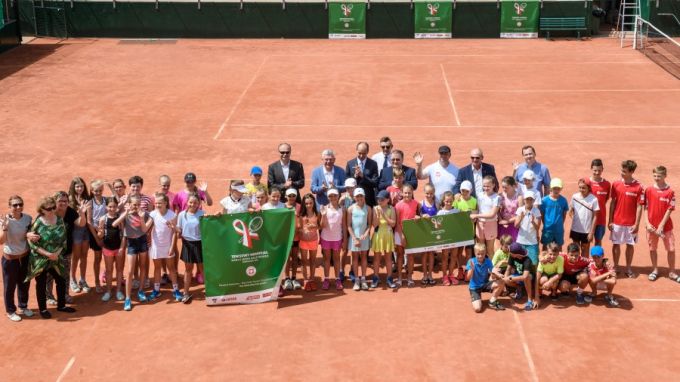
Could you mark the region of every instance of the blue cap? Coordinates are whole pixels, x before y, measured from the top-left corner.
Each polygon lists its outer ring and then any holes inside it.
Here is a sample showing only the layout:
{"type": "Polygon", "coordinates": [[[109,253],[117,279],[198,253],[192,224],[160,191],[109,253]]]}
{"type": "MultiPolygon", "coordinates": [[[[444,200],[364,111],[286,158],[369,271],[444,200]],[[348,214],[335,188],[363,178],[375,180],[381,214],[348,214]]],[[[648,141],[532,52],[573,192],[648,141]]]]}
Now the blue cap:
{"type": "Polygon", "coordinates": [[[593,246],[590,251],[590,255],[594,257],[600,257],[604,255],[604,251],[602,247],[600,246],[593,246]]]}
{"type": "Polygon", "coordinates": [[[384,190],[382,190],[376,195],[377,199],[389,199],[390,195],[388,191],[384,190]]]}
{"type": "Polygon", "coordinates": [[[253,166],[250,172],[251,175],[262,175],[263,171],[262,170],[259,166],[253,166]]]}
{"type": "Polygon", "coordinates": [[[528,254],[525,248],[520,244],[515,242],[515,243],[510,244],[509,248],[509,252],[513,254],[524,256],[528,254]]]}

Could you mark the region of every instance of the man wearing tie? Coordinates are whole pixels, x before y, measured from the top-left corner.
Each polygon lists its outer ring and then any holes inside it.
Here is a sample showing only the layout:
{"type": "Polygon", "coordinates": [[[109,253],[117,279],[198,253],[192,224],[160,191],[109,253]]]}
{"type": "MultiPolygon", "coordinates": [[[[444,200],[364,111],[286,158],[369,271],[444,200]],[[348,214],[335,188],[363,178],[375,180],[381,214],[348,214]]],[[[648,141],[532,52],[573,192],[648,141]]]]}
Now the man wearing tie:
{"type": "Polygon", "coordinates": [[[284,193],[286,189],[293,188],[297,190],[297,203],[301,202],[300,190],[305,186],[305,179],[303,165],[299,162],[290,159],[291,155],[291,146],[286,143],[281,143],[278,148],[280,156],[280,160],[269,165],[268,170],[268,177],[267,184],[270,191],[274,186],[284,193]]]}
{"type": "Polygon", "coordinates": [[[335,155],[332,149],[324,149],[321,155],[324,164],[315,168],[312,173],[312,177],[311,192],[316,195],[317,206],[326,206],[329,202],[326,192],[330,189],[333,188],[337,189],[340,193],[344,192],[345,172],[341,167],[334,165],[335,161],[335,155]]]}
{"type": "Polygon", "coordinates": [[[376,205],[375,192],[378,183],[379,173],[377,162],[367,157],[369,150],[369,144],[366,142],[359,142],[356,147],[357,157],[348,161],[346,166],[345,173],[346,178],[355,178],[359,187],[364,188],[366,203],[372,207],[376,205]]]}
{"type": "Polygon", "coordinates": [[[380,139],[380,144],[381,152],[377,153],[372,156],[372,160],[376,162],[378,169],[378,175],[380,176],[382,170],[386,168],[391,166],[392,150],[393,145],[389,136],[385,136],[380,139]]]}

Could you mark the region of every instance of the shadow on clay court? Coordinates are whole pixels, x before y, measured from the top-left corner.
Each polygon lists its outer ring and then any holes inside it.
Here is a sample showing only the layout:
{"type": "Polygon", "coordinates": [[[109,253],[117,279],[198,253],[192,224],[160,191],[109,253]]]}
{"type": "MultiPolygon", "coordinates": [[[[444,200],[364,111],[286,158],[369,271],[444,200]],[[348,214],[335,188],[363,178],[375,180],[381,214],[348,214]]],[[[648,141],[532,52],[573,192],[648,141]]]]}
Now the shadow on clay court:
{"type": "Polygon", "coordinates": [[[279,309],[305,304],[318,302],[328,300],[339,297],[341,297],[348,293],[357,293],[348,288],[338,291],[331,289],[327,291],[320,290],[313,292],[307,292],[303,290],[291,291],[287,292],[285,296],[277,300],[279,309]]]}
{"type": "Polygon", "coordinates": [[[57,44],[30,44],[26,45],[22,45],[0,54],[0,76],[0,80],[22,70],[27,67],[56,52],[62,45],[57,44]]]}

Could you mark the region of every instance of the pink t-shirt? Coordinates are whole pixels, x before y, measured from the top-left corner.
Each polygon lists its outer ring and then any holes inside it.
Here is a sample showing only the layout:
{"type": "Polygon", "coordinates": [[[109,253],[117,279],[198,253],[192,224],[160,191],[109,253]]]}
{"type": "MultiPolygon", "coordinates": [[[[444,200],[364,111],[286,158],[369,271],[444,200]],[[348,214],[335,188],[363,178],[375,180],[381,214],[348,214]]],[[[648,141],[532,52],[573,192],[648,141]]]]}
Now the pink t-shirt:
{"type": "Polygon", "coordinates": [[[518,206],[518,202],[519,194],[516,192],[513,198],[509,198],[505,193],[502,194],[501,203],[501,208],[500,212],[502,220],[508,220],[514,217],[518,206]]]}
{"type": "Polygon", "coordinates": [[[403,221],[406,220],[413,219],[417,214],[418,202],[414,200],[407,202],[405,200],[401,200],[396,204],[395,208],[397,211],[398,224],[397,225],[397,232],[402,232],[403,226],[403,221]]]}
{"type": "MultiPolygon", "coordinates": [[[[171,206],[173,210],[177,209],[180,212],[186,210],[188,206],[188,198],[189,194],[186,190],[182,190],[175,194],[173,200],[172,198],[171,206]]],[[[197,189],[198,194],[201,201],[206,201],[205,192],[197,189]]],[[[202,209],[202,203],[200,203],[198,210],[202,209]]]]}
{"type": "Polygon", "coordinates": [[[342,240],[342,225],[343,211],[342,207],[334,210],[329,204],[326,208],[326,218],[328,225],[322,229],[321,234],[321,239],[328,241],[338,241],[342,240]]]}

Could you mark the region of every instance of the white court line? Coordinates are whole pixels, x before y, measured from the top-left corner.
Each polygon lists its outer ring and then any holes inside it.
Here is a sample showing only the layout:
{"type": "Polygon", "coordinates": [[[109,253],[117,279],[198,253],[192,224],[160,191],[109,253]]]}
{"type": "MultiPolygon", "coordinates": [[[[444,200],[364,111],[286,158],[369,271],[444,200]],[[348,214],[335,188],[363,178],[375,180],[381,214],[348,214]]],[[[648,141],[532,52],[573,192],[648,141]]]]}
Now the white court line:
{"type": "MultiPolygon", "coordinates": [[[[672,141],[612,141],[582,140],[578,141],[570,140],[532,140],[484,140],[483,143],[542,143],[565,144],[643,144],[666,145],[674,145],[678,142],[672,141]]],[[[357,142],[361,138],[351,139],[334,139],[330,140],[327,138],[294,138],[286,140],[293,142],[357,142]]],[[[216,141],[235,142],[249,142],[272,141],[279,141],[281,138],[220,138],[216,141]]],[[[408,140],[408,143],[439,143],[443,140],[408,140]]],[[[458,143],[477,143],[481,140],[454,140],[458,143]]]]}
{"type": "Polygon", "coordinates": [[[265,57],[255,72],[249,83],[240,95],[226,118],[213,138],[213,140],[217,140],[220,135],[234,114],[234,113],[257,78],[262,68],[263,68],[269,57],[270,56],[265,56],[265,57]]]}
{"type": "Polygon", "coordinates": [[[520,320],[517,312],[513,310],[514,319],[517,325],[520,338],[522,343],[524,354],[528,364],[531,373],[531,377],[533,382],[538,382],[539,380],[537,375],[535,366],[531,355],[525,335],[523,327],[520,320]]]}
{"type": "Polygon", "coordinates": [[[458,114],[450,87],[448,81],[445,70],[443,64],[440,64],[440,66],[443,78],[449,98],[450,103],[453,110],[456,121],[457,126],[460,127],[461,125],[460,119],[458,114]]]}
{"type": "MultiPolygon", "coordinates": [[[[479,129],[485,128],[494,129],[502,128],[519,129],[619,129],[680,129],[680,125],[584,125],[568,125],[564,126],[550,125],[461,125],[461,127],[479,129]]],[[[354,124],[250,124],[238,123],[236,124],[230,124],[229,127],[265,127],[288,128],[302,128],[315,127],[319,128],[360,129],[401,128],[408,129],[433,128],[451,128],[457,126],[451,125],[396,125],[392,124],[386,125],[354,124]]]]}
{"type": "Polygon", "coordinates": [[[61,382],[73,365],[75,361],[75,356],[72,356],[65,366],[63,370],[56,380],[56,382],[61,382]]]}
{"type": "Polygon", "coordinates": [[[236,124],[230,124],[229,127],[267,127],[286,128],[307,127],[330,128],[370,128],[408,128],[406,129],[415,128],[448,128],[455,127],[452,125],[372,125],[368,124],[364,125],[359,124],[355,125],[339,124],[248,124],[238,123],[236,124]]]}

